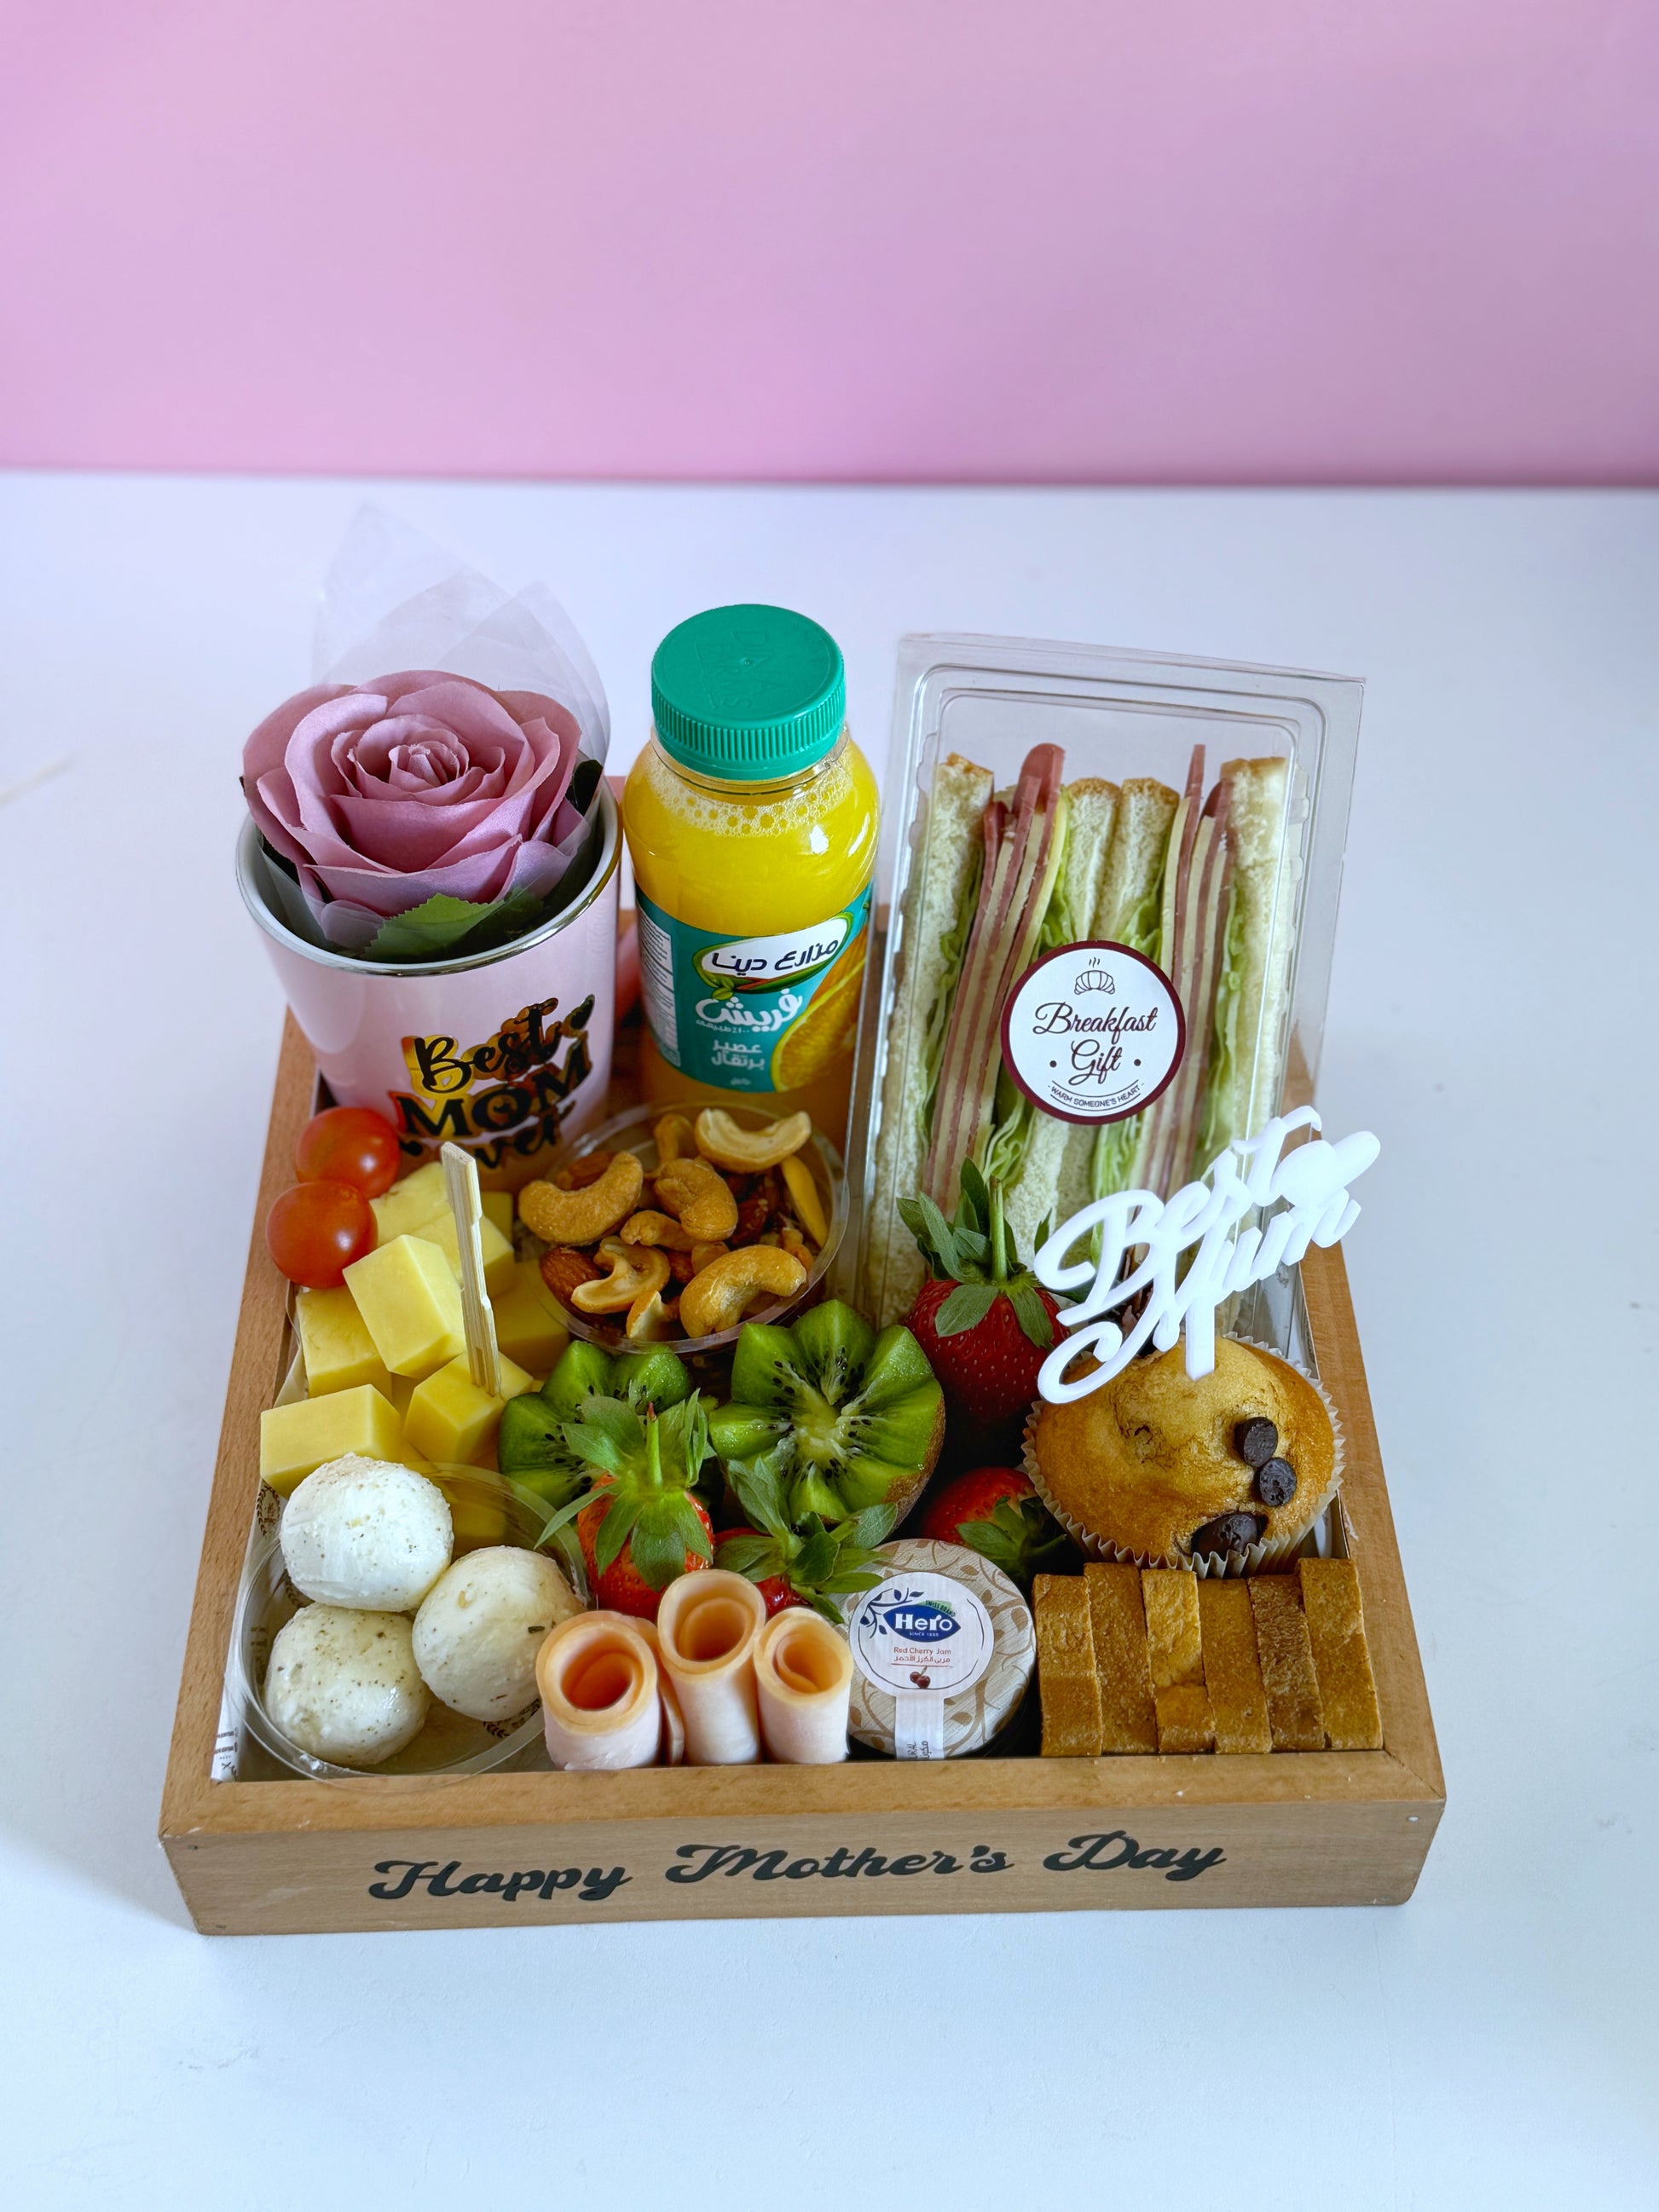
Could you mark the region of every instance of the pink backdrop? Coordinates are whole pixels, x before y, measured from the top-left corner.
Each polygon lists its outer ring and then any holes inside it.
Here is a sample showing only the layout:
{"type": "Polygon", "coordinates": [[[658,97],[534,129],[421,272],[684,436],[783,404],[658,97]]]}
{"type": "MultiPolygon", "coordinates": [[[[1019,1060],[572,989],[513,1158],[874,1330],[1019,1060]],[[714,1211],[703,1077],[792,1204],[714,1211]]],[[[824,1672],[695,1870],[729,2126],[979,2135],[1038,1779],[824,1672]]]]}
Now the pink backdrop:
{"type": "Polygon", "coordinates": [[[1100,479],[1653,479],[1659,472],[1659,6],[1651,0],[11,0],[0,82],[0,314],[7,321],[0,458],[25,463],[496,474],[1100,479]]]}

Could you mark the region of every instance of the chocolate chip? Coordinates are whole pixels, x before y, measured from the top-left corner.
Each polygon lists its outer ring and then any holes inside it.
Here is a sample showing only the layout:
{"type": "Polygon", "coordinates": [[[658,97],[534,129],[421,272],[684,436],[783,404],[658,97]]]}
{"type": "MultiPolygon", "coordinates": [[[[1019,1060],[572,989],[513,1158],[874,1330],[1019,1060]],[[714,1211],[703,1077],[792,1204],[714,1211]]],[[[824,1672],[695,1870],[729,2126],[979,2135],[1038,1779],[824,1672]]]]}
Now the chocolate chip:
{"type": "Polygon", "coordinates": [[[1271,1508],[1281,1507],[1289,1502],[1296,1492],[1297,1480],[1292,1466],[1282,1457],[1271,1457],[1256,1470],[1254,1492],[1261,1503],[1271,1508]]]}
{"type": "Polygon", "coordinates": [[[1266,1525],[1264,1516],[1245,1512],[1231,1512],[1219,1516],[1198,1528],[1190,1540],[1193,1553],[1224,1553],[1244,1549],[1259,1539],[1266,1525]]]}
{"type": "Polygon", "coordinates": [[[1252,1468],[1260,1468],[1272,1459],[1278,1448],[1278,1432],[1274,1423],[1264,1418],[1255,1418],[1237,1423],[1234,1432],[1234,1446],[1240,1457],[1252,1468]]]}

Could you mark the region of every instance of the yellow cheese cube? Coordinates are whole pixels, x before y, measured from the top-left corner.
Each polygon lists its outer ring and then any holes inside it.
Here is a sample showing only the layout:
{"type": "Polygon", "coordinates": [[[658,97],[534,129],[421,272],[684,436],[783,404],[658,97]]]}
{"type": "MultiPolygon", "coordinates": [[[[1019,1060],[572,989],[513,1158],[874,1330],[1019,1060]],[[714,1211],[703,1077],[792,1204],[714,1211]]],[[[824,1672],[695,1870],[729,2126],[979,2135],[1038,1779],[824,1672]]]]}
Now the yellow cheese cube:
{"type": "Polygon", "coordinates": [[[308,1393],[313,1398],[368,1383],[391,1398],[391,1378],[347,1289],[299,1291],[295,1303],[295,1318],[304,1359],[308,1393]]]}
{"type": "Polygon", "coordinates": [[[444,1493],[451,1509],[456,1557],[485,1547],[501,1544],[507,1540],[508,1527],[507,1495],[504,1480],[479,1469],[463,1474],[440,1469],[432,1477],[444,1493]]]}
{"type": "Polygon", "coordinates": [[[482,1209],[486,1218],[493,1224],[508,1243],[512,1242],[514,1212],[514,1201],[512,1193],[506,1191],[486,1191],[481,1193],[482,1209]]]}
{"type": "Polygon", "coordinates": [[[505,1401],[534,1387],[532,1378],[508,1358],[501,1358],[503,1392],[498,1398],[479,1388],[471,1379],[465,1355],[455,1358],[421,1382],[412,1395],[404,1426],[409,1445],[436,1462],[465,1462],[493,1446],[505,1401]]]}
{"type": "Polygon", "coordinates": [[[398,1460],[403,1445],[402,1429],[396,1411],[386,1397],[371,1386],[363,1385],[269,1409],[261,1414],[260,1470],[263,1480],[283,1496],[290,1493],[306,1476],[327,1462],[352,1452],[379,1459],[398,1460]]]}
{"type": "Polygon", "coordinates": [[[344,1279],[383,1363],[393,1373],[424,1379],[464,1351],[465,1341],[460,1292],[456,1279],[439,1246],[426,1239],[404,1233],[345,1268],[344,1279]]]}
{"type": "Polygon", "coordinates": [[[502,1353],[535,1375],[547,1376],[568,1342],[568,1330],[555,1304],[552,1310],[518,1277],[505,1294],[492,1298],[498,1345],[502,1353]]]}
{"type": "MultiPolygon", "coordinates": [[[[511,1243],[487,1217],[480,1222],[480,1241],[484,1266],[484,1289],[493,1303],[497,1294],[511,1288],[516,1278],[517,1264],[511,1243]]],[[[459,1283],[460,1273],[459,1243],[453,1214],[447,1212],[430,1219],[417,1233],[442,1249],[459,1283]]]]}
{"type": "Polygon", "coordinates": [[[371,1201],[379,1244],[386,1244],[401,1235],[422,1232],[426,1224],[448,1209],[442,1164],[434,1160],[393,1184],[386,1193],[371,1201]]]}

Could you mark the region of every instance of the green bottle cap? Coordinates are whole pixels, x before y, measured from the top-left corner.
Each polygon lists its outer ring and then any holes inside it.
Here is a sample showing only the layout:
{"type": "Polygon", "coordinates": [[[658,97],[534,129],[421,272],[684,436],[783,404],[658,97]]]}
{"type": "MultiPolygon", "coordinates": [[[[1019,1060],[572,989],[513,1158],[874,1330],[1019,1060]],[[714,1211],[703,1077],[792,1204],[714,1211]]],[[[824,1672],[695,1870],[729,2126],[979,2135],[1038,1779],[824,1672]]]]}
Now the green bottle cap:
{"type": "Polygon", "coordinates": [[[735,781],[770,781],[805,769],[833,748],[845,724],[845,685],[843,658],[834,639],[818,623],[786,609],[762,605],[740,605],[714,609],[691,617],[672,630],[657,649],[652,665],[653,714],[658,738],[671,758],[702,775],[735,781]]]}

